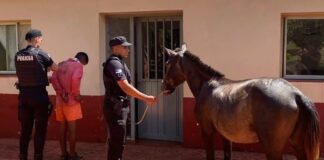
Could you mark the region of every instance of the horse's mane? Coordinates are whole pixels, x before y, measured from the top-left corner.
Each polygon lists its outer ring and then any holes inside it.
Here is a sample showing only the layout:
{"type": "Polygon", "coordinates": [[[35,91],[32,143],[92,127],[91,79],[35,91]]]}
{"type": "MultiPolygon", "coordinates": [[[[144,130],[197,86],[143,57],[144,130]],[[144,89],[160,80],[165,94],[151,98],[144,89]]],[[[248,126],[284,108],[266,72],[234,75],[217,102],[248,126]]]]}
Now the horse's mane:
{"type": "Polygon", "coordinates": [[[218,71],[214,69],[208,65],[204,63],[200,60],[200,58],[193,54],[189,51],[187,51],[184,53],[184,57],[185,56],[199,67],[199,69],[200,69],[213,77],[217,78],[218,79],[223,78],[225,75],[218,71]]]}

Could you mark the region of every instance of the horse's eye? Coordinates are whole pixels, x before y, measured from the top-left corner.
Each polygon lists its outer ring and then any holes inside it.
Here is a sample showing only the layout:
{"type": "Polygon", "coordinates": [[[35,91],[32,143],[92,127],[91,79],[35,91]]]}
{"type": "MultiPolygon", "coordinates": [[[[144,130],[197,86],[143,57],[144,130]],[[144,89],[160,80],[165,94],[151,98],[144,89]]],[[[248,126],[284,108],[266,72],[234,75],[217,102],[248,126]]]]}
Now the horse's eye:
{"type": "Polygon", "coordinates": [[[170,67],[170,64],[166,63],[165,66],[165,71],[168,71],[170,67]]]}

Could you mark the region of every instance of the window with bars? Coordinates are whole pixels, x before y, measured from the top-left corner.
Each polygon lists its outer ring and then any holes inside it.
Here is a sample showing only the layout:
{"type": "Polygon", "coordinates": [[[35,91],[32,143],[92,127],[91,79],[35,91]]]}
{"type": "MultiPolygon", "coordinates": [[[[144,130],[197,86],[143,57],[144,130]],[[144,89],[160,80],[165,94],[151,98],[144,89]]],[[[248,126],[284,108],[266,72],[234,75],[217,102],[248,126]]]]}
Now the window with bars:
{"type": "Polygon", "coordinates": [[[164,51],[164,47],[168,48],[173,49],[180,47],[180,20],[174,19],[157,19],[149,20],[150,19],[141,21],[142,52],[141,50],[142,56],[142,63],[143,61],[142,70],[142,79],[148,79],[152,80],[157,79],[163,79],[164,73],[165,58],[163,53],[164,51]]]}
{"type": "Polygon", "coordinates": [[[12,22],[8,23],[0,23],[0,73],[15,73],[15,69],[14,58],[15,54],[18,50],[22,49],[26,46],[25,35],[31,27],[30,23],[28,22],[12,22]]]}

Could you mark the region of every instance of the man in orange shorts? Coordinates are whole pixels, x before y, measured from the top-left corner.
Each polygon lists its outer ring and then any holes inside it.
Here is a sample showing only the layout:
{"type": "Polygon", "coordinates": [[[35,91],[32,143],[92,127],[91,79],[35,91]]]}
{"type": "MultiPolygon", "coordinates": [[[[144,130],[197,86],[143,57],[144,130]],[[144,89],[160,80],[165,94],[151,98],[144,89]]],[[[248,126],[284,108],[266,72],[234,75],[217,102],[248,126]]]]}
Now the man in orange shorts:
{"type": "Polygon", "coordinates": [[[60,122],[60,145],[62,154],[61,156],[61,160],[78,160],[83,158],[77,154],[75,150],[76,146],[76,124],[77,120],[82,118],[80,89],[81,80],[83,75],[83,66],[87,64],[89,60],[87,54],[83,52],[80,52],[76,54],[75,58],[71,58],[58,64],[59,68],[58,71],[54,72],[51,79],[52,85],[56,92],[56,120],[60,122]],[[67,150],[67,141],[69,141],[69,153],[67,150]]]}

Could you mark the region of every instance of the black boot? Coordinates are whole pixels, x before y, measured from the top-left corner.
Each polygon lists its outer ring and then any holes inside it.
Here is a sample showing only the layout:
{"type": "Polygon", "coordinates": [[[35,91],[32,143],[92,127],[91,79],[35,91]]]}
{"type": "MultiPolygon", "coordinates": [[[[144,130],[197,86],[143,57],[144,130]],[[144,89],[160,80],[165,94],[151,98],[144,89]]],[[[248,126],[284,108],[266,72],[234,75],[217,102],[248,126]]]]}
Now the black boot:
{"type": "Polygon", "coordinates": [[[69,159],[70,157],[70,160],[80,160],[84,158],[76,153],[74,155],[70,155],[69,159]]]}
{"type": "Polygon", "coordinates": [[[27,154],[20,154],[19,156],[19,160],[29,160],[27,158],[27,154]]]}
{"type": "Polygon", "coordinates": [[[39,154],[35,154],[34,156],[34,160],[43,160],[43,155],[39,154]]]}
{"type": "Polygon", "coordinates": [[[67,154],[63,155],[61,155],[60,158],[60,160],[69,160],[69,155],[67,154]]]}

